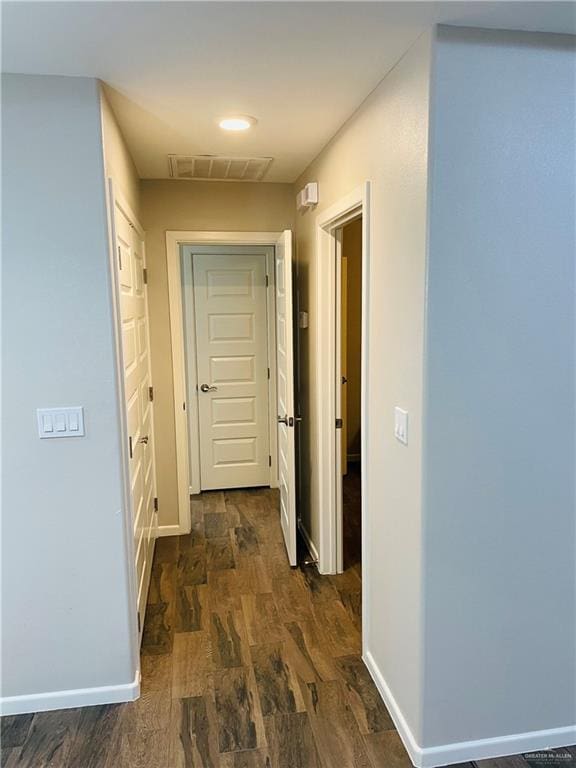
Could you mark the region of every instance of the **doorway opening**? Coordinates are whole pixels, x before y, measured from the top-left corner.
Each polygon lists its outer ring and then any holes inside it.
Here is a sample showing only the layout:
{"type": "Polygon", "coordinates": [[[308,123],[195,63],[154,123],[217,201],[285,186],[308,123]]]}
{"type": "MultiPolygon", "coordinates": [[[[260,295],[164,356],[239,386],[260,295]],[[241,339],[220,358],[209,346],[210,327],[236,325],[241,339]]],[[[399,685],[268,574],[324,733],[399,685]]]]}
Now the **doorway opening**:
{"type": "Polygon", "coordinates": [[[315,343],[318,362],[318,387],[315,405],[318,416],[317,491],[320,514],[318,571],[324,574],[341,574],[352,560],[362,579],[362,602],[366,605],[368,568],[365,543],[368,513],[368,457],[366,435],[368,412],[368,339],[370,247],[370,183],[366,182],[324,211],[317,219],[316,302],[318,310],[315,343]],[[345,538],[348,551],[344,554],[345,538]]]}
{"type": "Polygon", "coordinates": [[[340,540],[341,562],[343,571],[353,568],[360,570],[362,553],[361,538],[362,529],[361,444],[362,335],[362,217],[360,216],[343,226],[337,234],[337,313],[338,319],[336,325],[337,333],[336,384],[339,389],[339,422],[341,431],[340,450],[340,474],[335,478],[338,485],[337,494],[342,511],[340,540]]]}
{"type": "Polygon", "coordinates": [[[187,534],[191,529],[190,496],[203,490],[239,488],[267,485],[279,487],[280,522],[289,563],[296,566],[295,429],[297,418],[294,412],[292,303],[292,232],[204,232],[168,231],[166,235],[175,416],[179,524],[158,531],[161,536],[187,534]]]}

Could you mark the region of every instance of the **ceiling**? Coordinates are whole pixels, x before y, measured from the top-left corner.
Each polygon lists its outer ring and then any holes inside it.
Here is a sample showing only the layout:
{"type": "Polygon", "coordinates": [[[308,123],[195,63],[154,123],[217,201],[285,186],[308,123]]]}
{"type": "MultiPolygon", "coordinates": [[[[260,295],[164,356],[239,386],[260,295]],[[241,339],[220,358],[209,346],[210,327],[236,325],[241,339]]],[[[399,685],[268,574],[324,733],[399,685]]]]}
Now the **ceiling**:
{"type": "Polygon", "coordinates": [[[2,2],[2,68],[4,72],[100,77],[107,85],[108,96],[142,178],[169,178],[168,154],[218,154],[274,157],[266,181],[293,181],[425,29],[436,23],[576,33],[576,5],[566,2],[326,2],[2,2]],[[217,126],[217,118],[236,113],[256,116],[258,124],[243,134],[227,134],[217,126]]]}

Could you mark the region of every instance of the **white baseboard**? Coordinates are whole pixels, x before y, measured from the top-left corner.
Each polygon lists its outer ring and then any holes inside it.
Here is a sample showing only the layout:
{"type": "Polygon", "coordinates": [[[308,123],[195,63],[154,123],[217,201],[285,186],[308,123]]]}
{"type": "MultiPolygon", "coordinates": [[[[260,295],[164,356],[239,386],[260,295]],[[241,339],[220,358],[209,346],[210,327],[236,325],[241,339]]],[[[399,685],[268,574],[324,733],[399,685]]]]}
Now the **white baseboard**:
{"type": "Polygon", "coordinates": [[[317,549],[312,541],[308,532],[300,520],[298,522],[298,527],[301,534],[305,541],[310,553],[316,562],[317,564],[319,560],[319,555],[317,549]]]}
{"type": "Polygon", "coordinates": [[[178,524],[171,525],[159,525],[157,528],[157,532],[156,534],[157,538],[162,537],[183,535],[190,532],[184,529],[183,527],[178,524]]]}
{"type": "Polygon", "coordinates": [[[386,706],[413,764],[418,768],[424,768],[424,764],[422,760],[423,749],[418,745],[406,720],[383,677],[370,652],[365,650],[363,656],[363,660],[386,706]]]}
{"type": "Polygon", "coordinates": [[[573,745],[576,741],[576,725],[560,728],[543,730],[470,741],[453,743],[432,747],[422,747],[418,745],[399,707],[383,677],[370,652],[366,650],[363,659],[384,701],[413,764],[418,768],[430,768],[485,759],[489,759],[573,745]]]}
{"type": "Polygon", "coordinates": [[[25,695],[4,697],[0,698],[0,715],[15,715],[96,705],[129,702],[138,699],[140,694],[140,673],[139,669],[133,682],[119,685],[67,690],[25,695]]]}

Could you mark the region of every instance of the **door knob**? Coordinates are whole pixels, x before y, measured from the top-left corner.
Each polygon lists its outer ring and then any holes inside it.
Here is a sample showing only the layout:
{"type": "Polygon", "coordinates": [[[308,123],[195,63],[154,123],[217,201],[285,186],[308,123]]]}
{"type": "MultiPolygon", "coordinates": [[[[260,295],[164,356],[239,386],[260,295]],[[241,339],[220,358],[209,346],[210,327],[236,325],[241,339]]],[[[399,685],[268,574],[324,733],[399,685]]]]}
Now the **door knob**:
{"type": "Polygon", "coordinates": [[[148,444],[149,438],[149,436],[144,436],[140,438],[138,442],[144,444],[148,444]]]}
{"type": "Polygon", "coordinates": [[[278,416],[277,419],[278,423],[282,423],[286,425],[287,427],[289,424],[289,419],[287,415],[283,416],[285,417],[278,416]]]}
{"type": "MultiPolygon", "coordinates": [[[[288,417],[286,414],[284,417],[277,416],[278,423],[282,423],[286,425],[286,426],[293,427],[294,425],[295,419],[292,417],[288,417]]],[[[301,419],[300,417],[296,417],[296,421],[300,421],[301,419]]]]}
{"type": "Polygon", "coordinates": [[[203,384],[200,386],[200,390],[205,393],[208,392],[217,390],[217,386],[211,386],[207,384],[203,384]]]}

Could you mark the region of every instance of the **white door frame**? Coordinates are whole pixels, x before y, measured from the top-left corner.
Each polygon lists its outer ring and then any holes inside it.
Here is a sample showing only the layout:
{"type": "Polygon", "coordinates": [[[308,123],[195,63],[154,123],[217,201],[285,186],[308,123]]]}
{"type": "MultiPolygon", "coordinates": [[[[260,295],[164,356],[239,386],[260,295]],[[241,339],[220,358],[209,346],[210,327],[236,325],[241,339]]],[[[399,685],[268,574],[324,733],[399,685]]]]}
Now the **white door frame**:
{"type": "Polygon", "coordinates": [[[361,498],[363,606],[366,602],[367,568],[365,539],[367,527],[368,505],[368,448],[367,433],[369,398],[368,391],[368,354],[370,262],[370,182],[366,182],[321,213],[316,220],[316,295],[317,319],[316,328],[317,380],[316,401],[318,440],[318,454],[315,461],[318,480],[318,508],[320,512],[318,567],[320,573],[337,573],[342,571],[342,508],[337,502],[337,484],[343,482],[339,472],[339,433],[336,429],[337,407],[337,365],[339,358],[337,331],[339,319],[337,315],[337,251],[339,240],[339,229],[362,214],[362,325],[361,390],[361,498]]]}
{"type": "MultiPolygon", "coordinates": [[[[198,410],[196,397],[189,400],[187,390],[182,271],[181,267],[180,250],[181,245],[210,245],[275,246],[281,232],[173,231],[166,231],[166,243],[174,392],[176,441],[176,461],[178,488],[179,531],[170,530],[170,534],[190,532],[191,525],[189,495],[200,492],[200,477],[199,444],[195,441],[189,441],[189,423],[198,424],[198,410]],[[189,445],[192,449],[190,456],[189,445]]],[[[271,365],[270,391],[274,394],[270,398],[270,448],[272,459],[271,484],[277,484],[277,476],[275,376],[275,365],[271,365]]],[[[270,358],[275,352],[274,293],[274,268],[271,269],[268,291],[268,344],[270,358]]],[[[190,380],[191,387],[195,387],[198,382],[190,380]]]]}

